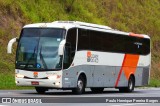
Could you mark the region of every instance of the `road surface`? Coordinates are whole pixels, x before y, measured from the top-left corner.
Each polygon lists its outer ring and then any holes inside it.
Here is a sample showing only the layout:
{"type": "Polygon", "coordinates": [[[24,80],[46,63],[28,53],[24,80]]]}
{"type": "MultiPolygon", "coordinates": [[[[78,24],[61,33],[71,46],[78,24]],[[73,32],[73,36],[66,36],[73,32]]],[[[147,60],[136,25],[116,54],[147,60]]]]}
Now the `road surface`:
{"type": "MultiPolygon", "coordinates": [[[[91,92],[90,89],[86,89],[86,93],[85,93],[81,95],[76,95],[72,94],[70,90],[62,91],[64,90],[50,90],[48,91],[44,94],[37,94],[35,90],[0,90],[0,98],[9,99],[11,98],[12,100],[11,101],[12,103],[25,102],[29,100],[36,100],[34,101],[30,101],[36,103],[42,103],[41,105],[54,106],[69,106],[73,105],[86,106],[86,104],[90,106],[101,106],[99,105],[106,106],[154,106],[160,106],[160,88],[137,88],[131,93],[121,93],[116,89],[106,88],[103,93],[96,93],[96,94],[91,92]],[[150,101],[146,103],[146,99],[150,101]],[[18,99],[21,99],[19,102],[18,99]],[[135,102],[135,100],[137,101],[139,102],[135,102]],[[48,103],[43,103],[45,102],[47,102],[48,103]],[[26,101],[22,101],[25,100],[27,100],[26,101]],[[159,103],[155,103],[158,102],[159,102],[159,103]],[[54,104],[49,104],[52,103],[54,104]],[[134,104],[133,102],[134,100],[134,104]]],[[[22,104],[17,104],[5,103],[1,103],[0,106],[5,106],[16,105],[14,106],[22,105],[22,104]]],[[[39,106],[39,104],[31,104],[34,106],[39,106]]],[[[27,106],[28,104],[23,104],[24,106],[27,106]]],[[[0,100],[1,102],[2,102],[2,100],[0,100]]],[[[3,102],[7,102],[5,101],[3,101],[3,102]]]]}

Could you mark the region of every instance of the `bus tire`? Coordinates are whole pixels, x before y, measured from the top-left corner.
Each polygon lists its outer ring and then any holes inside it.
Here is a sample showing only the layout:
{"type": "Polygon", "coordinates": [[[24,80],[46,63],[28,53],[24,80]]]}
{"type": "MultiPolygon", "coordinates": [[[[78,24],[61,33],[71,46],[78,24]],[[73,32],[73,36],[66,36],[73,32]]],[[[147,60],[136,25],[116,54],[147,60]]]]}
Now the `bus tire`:
{"type": "Polygon", "coordinates": [[[45,91],[47,91],[47,89],[43,87],[35,87],[36,90],[38,94],[45,94],[45,91]]]}
{"type": "Polygon", "coordinates": [[[105,88],[90,88],[93,93],[102,93],[104,89],[105,88]]]}
{"type": "Polygon", "coordinates": [[[131,75],[128,81],[128,86],[127,87],[123,87],[119,88],[119,91],[122,92],[129,92],[127,93],[134,91],[135,83],[134,77],[132,76],[131,75]]]}
{"type": "Polygon", "coordinates": [[[81,75],[78,79],[77,83],[77,87],[73,89],[72,90],[73,93],[76,94],[81,94],[85,92],[85,81],[83,77],[81,75]]]}

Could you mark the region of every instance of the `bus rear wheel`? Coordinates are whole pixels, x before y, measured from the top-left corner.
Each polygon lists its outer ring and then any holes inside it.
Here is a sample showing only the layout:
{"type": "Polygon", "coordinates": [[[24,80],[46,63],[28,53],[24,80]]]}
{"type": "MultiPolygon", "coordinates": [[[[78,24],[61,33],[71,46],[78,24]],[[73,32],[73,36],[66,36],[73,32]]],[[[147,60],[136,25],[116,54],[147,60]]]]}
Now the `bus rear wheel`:
{"type": "Polygon", "coordinates": [[[47,89],[43,87],[35,87],[36,90],[38,94],[45,94],[45,91],[47,91],[47,89]]]}
{"type": "Polygon", "coordinates": [[[102,93],[104,89],[105,88],[90,88],[93,93],[102,93]]]}
{"type": "Polygon", "coordinates": [[[135,81],[133,76],[130,76],[128,83],[128,86],[127,87],[123,87],[119,88],[119,91],[122,92],[130,92],[134,91],[135,83],[135,81]]]}
{"type": "Polygon", "coordinates": [[[77,83],[77,87],[73,89],[72,90],[73,93],[76,94],[81,94],[85,92],[85,81],[83,77],[81,75],[78,79],[77,83]]]}

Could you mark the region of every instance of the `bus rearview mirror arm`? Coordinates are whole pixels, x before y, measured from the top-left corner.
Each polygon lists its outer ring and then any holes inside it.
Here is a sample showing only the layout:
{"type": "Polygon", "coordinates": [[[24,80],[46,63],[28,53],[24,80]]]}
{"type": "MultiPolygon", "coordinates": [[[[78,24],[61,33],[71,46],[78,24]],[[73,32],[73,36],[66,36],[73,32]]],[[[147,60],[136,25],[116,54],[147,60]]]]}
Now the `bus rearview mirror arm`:
{"type": "Polygon", "coordinates": [[[13,43],[18,42],[18,38],[17,37],[12,39],[11,39],[8,44],[7,49],[7,53],[10,53],[8,54],[12,53],[12,47],[13,43]]]}
{"type": "Polygon", "coordinates": [[[62,40],[59,45],[58,51],[58,55],[60,55],[60,56],[64,54],[64,48],[66,41],[67,40],[62,40]]]}

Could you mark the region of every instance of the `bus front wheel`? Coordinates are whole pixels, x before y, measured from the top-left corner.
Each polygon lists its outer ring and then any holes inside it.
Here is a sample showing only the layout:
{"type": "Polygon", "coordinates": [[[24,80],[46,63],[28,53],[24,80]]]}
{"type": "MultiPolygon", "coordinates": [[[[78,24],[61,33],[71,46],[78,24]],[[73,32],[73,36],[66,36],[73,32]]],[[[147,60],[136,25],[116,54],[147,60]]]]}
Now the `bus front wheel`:
{"type": "Polygon", "coordinates": [[[47,89],[42,87],[35,87],[36,90],[38,94],[44,94],[45,92],[46,90],[47,92],[47,89]]]}
{"type": "Polygon", "coordinates": [[[78,79],[77,83],[77,87],[73,89],[72,90],[73,93],[76,94],[81,94],[85,92],[85,81],[83,77],[81,75],[78,79]]]}

